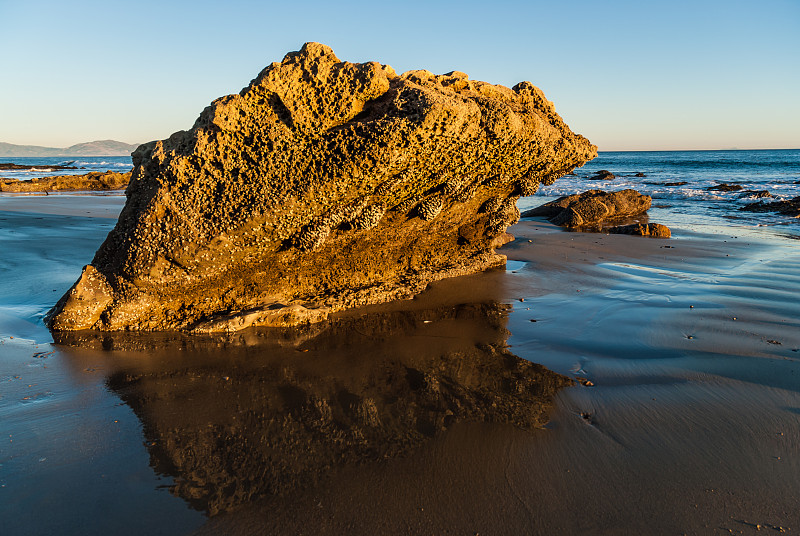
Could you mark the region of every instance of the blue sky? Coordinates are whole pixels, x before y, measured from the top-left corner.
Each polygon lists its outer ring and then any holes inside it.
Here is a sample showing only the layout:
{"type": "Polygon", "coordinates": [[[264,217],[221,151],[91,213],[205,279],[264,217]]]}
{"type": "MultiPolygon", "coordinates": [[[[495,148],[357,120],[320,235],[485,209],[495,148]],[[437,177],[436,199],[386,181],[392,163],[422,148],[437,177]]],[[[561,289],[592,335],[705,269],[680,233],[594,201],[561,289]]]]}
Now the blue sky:
{"type": "Polygon", "coordinates": [[[631,2],[625,1],[469,1],[343,2],[167,1],[98,1],[0,0],[0,74],[0,141],[61,147],[100,138],[137,143],[164,138],[177,130],[190,128],[198,114],[215,97],[239,91],[265,66],[308,41],[324,42],[346,61],[381,61],[401,72],[422,67],[437,73],[461,69],[473,78],[510,86],[525,79],[540,87],[574,131],[586,135],[603,150],[758,148],[800,148],[800,0],[631,2]]]}

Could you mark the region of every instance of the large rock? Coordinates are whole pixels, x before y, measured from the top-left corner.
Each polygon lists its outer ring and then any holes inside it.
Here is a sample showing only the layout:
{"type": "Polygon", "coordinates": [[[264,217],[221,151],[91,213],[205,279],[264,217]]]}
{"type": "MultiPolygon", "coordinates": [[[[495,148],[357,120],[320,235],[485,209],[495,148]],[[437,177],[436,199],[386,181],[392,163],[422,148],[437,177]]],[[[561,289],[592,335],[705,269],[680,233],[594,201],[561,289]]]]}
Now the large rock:
{"type": "Polygon", "coordinates": [[[540,90],[525,81],[510,89],[472,80],[458,72],[437,76],[423,70],[397,75],[391,67],[374,62],[359,64],[342,62],[325,45],[310,43],[267,67],[239,94],[221,97],[204,110],[191,130],[174,133],[169,139],[141,145],[133,154],[134,172],[118,224],[95,255],[92,265],[111,290],[89,310],[83,299],[81,315],[72,314],[70,294],[82,292],[83,277],[54,308],[48,321],[55,330],[232,330],[256,324],[283,325],[322,319],[331,311],[410,296],[438,278],[475,272],[505,263],[493,249],[510,239],[504,229],[518,219],[515,201],[596,156],[596,147],[583,137],[572,133],[540,90]]]}
{"type": "Polygon", "coordinates": [[[544,216],[557,225],[573,228],[591,227],[600,225],[605,222],[617,221],[637,216],[644,213],[650,208],[652,200],[650,196],[641,194],[631,188],[614,192],[607,192],[600,190],[590,190],[577,194],[561,197],[555,200],[524,212],[522,217],[544,216]]]}

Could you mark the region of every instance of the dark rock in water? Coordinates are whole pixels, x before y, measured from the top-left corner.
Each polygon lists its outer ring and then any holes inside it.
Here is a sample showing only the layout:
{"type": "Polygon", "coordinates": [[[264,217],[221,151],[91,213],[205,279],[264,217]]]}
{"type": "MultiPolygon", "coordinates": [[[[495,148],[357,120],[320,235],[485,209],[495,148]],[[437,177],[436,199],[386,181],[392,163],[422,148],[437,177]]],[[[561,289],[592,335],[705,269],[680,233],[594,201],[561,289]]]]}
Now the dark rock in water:
{"type": "Polygon", "coordinates": [[[743,189],[742,185],[732,184],[722,183],[705,189],[708,191],[723,191],[721,192],[739,191],[743,189]]]}
{"type": "Polygon", "coordinates": [[[645,236],[657,238],[671,238],[671,231],[667,226],[656,223],[649,223],[647,224],[635,224],[616,226],[607,229],[608,233],[633,235],[640,236],[645,236]]]}
{"type": "Polygon", "coordinates": [[[773,197],[769,191],[765,190],[743,190],[739,196],[739,198],[751,197],[758,198],[769,198],[773,197]]]}
{"type": "Polygon", "coordinates": [[[540,183],[548,184],[596,156],[596,147],[583,137],[572,133],[540,90],[525,81],[510,89],[472,80],[459,71],[437,76],[421,69],[397,75],[392,68],[375,62],[357,64],[342,62],[324,45],[309,43],[263,70],[241,93],[219,98],[203,111],[191,130],[140,146],[133,154],[134,171],[119,221],[75,285],[50,312],[49,325],[54,330],[101,329],[222,331],[257,325],[283,325],[322,320],[331,311],[413,296],[433,280],[476,272],[505,263],[493,249],[512,239],[504,230],[518,219],[517,197],[533,194],[540,183]]]}
{"type": "Polygon", "coordinates": [[[607,170],[601,170],[597,172],[592,176],[588,180],[612,180],[616,178],[614,174],[607,170]]]}
{"type": "MultiPolygon", "coordinates": [[[[79,169],[76,167],[71,167],[67,165],[25,165],[10,163],[0,163],[0,171],[12,170],[17,171],[22,171],[35,169],[39,170],[58,171],[79,169]]],[[[69,164],[73,163],[75,161],[66,163],[69,164]]]]}
{"type": "Polygon", "coordinates": [[[770,202],[758,202],[746,205],[739,210],[754,212],[773,212],[798,218],[800,218],[800,195],[790,200],[770,202]]]}
{"type": "Polygon", "coordinates": [[[123,189],[129,184],[131,173],[119,173],[108,171],[106,172],[92,172],[82,175],[71,175],[37,178],[26,180],[0,179],[0,192],[38,192],[61,191],[90,191],[123,189]]]}
{"type": "Polygon", "coordinates": [[[661,183],[662,185],[667,186],[682,186],[688,184],[688,182],[686,181],[678,181],[676,182],[669,182],[661,183]]]}
{"type": "Polygon", "coordinates": [[[554,224],[572,228],[578,228],[586,226],[595,226],[604,222],[628,218],[645,213],[650,207],[652,200],[650,196],[641,194],[631,189],[614,192],[607,192],[600,190],[589,190],[580,194],[566,196],[527,211],[522,214],[523,217],[542,216],[546,217],[554,224]]]}
{"type": "Polygon", "coordinates": [[[641,172],[637,172],[634,176],[635,177],[646,177],[646,174],[645,174],[641,172]]]}
{"type": "MultiPolygon", "coordinates": [[[[257,328],[238,333],[207,335],[77,332],[53,333],[56,341],[107,350],[109,363],[115,363],[115,350],[122,350],[123,364],[108,380],[108,385],[140,418],[152,465],[158,473],[175,477],[170,492],[212,516],[258,499],[281,496],[310,487],[341,466],[381,462],[408,454],[460,422],[506,424],[529,430],[545,426],[556,393],[573,381],[513,354],[507,348],[506,312],[511,306],[488,303],[364,315],[300,328],[257,328]]],[[[70,348],[61,349],[69,357],[70,348]]]]}

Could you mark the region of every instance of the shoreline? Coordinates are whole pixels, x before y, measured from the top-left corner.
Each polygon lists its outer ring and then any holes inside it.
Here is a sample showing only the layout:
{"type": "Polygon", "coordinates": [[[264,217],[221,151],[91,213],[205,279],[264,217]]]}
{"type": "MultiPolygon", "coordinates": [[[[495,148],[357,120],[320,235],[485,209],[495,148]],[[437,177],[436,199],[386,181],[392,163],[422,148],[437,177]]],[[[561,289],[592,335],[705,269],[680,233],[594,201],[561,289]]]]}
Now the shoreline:
{"type": "MultiPolygon", "coordinates": [[[[506,351],[579,381],[558,393],[546,428],[528,431],[504,424],[461,422],[403,456],[336,467],[311,486],[260,499],[209,519],[167,491],[181,474],[152,471],[153,448],[148,424],[108,385],[115,373],[148,369],[179,385],[215,390],[225,371],[185,383],[165,366],[186,370],[224,366],[232,348],[258,360],[258,330],[210,338],[193,349],[168,333],[161,341],[165,361],[141,359],[135,351],[114,348],[113,335],[99,339],[97,349],[53,345],[38,316],[59,291],[70,286],[110,228],[124,197],[90,195],[0,200],[0,238],[13,255],[4,257],[0,325],[2,350],[0,416],[13,440],[1,446],[0,503],[12,533],[78,533],[87,529],[211,534],[306,533],[339,534],[478,532],[487,534],[550,533],[755,533],[757,528],[798,530],[800,459],[800,355],[799,254],[789,238],[758,239],[758,233],[703,234],[675,226],[672,240],[566,231],[541,220],[524,220],[509,230],[517,239],[497,251],[510,259],[506,269],[438,282],[416,299],[342,313],[343,321],[370,313],[403,311],[400,336],[390,347],[400,349],[412,340],[414,350],[457,351],[466,334],[480,342],[480,330],[429,311],[461,304],[494,302],[513,306],[501,324],[506,351]],[[100,501],[115,516],[95,516],[90,506],[100,501]],[[198,351],[208,356],[203,365],[193,358],[198,351]]],[[[356,341],[312,347],[317,334],[286,343],[287,357],[325,378],[337,378],[347,360],[327,360],[332,349],[369,360],[379,357],[379,342],[397,329],[382,323],[362,331],[356,341]]],[[[215,409],[190,405],[182,420],[216,422],[215,409]]],[[[168,401],[179,390],[166,383],[156,397],[168,401]]],[[[247,452],[243,445],[233,442],[229,452],[247,452]]]]}

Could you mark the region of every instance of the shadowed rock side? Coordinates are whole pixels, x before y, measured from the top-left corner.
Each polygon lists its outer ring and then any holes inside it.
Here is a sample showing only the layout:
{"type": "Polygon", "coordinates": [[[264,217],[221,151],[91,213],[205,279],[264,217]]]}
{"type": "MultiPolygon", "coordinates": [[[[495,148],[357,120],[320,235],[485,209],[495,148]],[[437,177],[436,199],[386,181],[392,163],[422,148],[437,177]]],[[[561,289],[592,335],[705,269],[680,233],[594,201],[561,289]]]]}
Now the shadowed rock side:
{"type": "Polygon", "coordinates": [[[106,172],[92,172],[82,175],[70,175],[36,178],[25,180],[8,179],[0,178],[0,192],[12,192],[16,193],[57,191],[68,190],[83,191],[112,190],[123,189],[129,184],[131,173],[119,173],[108,171],[106,172]]]}
{"type": "MultiPolygon", "coordinates": [[[[127,356],[127,364],[111,376],[107,383],[134,411],[142,423],[152,464],[158,472],[176,477],[171,492],[212,515],[265,496],[279,495],[307,487],[341,465],[373,462],[407,454],[456,423],[466,421],[508,423],[528,430],[545,425],[554,394],[572,381],[512,354],[506,349],[506,305],[474,304],[412,312],[391,312],[323,322],[304,329],[256,328],[225,335],[203,335],[57,332],[57,342],[109,349],[143,348],[145,352],[127,356]]],[[[107,362],[112,369],[117,352],[110,352],[107,362]]]]}
{"type": "Polygon", "coordinates": [[[95,256],[91,266],[53,310],[49,324],[55,330],[104,329],[223,331],[254,325],[288,325],[323,319],[332,311],[411,296],[436,279],[476,272],[505,262],[493,249],[511,239],[504,230],[520,216],[514,202],[596,156],[596,147],[571,132],[539,89],[524,81],[512,89],[476,81],[459,72],[436,76],[424,70],[397,75],[392,68],[375,62],[356,64],[340,61],[327,46],[311,43],[268,67],[239,94],[219,98],[203,111],[192,130],[140,146],[133,154],[133,178],[126,192],[128,199],[117,224],[95,256]],[[92,285],[91,298],[81,297],[85,285],[92,285]]]}
{"type": "Polygon", "coordinates": [[[631,188],[614,192],[607,192],[600,190],[589,190],[579,194],[561,197],[555,200],[524,212],[522,217],[532,217],[543,216],[556,225],[585,230],[600,230],[604,224],[616,223],[645,214],[650,207],[652,200],[650,196],[641,194],[631,188]]]}

